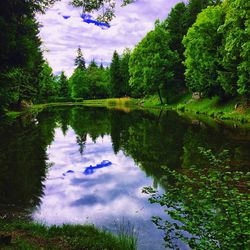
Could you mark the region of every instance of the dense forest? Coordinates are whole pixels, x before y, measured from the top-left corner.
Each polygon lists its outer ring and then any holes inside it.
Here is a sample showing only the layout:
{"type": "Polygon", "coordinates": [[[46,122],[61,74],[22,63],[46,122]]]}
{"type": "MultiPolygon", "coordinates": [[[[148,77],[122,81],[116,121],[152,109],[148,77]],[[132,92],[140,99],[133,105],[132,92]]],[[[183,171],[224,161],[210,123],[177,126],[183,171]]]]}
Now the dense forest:
{"type": "MultiPolygon", "coordinates": [[[[161,103],[171,103],[187,92],[197,92],[204,96],[210,97],[217,94],[222,100],[240,96],[249,102],[250,88],[250,2],[246,0],[191,0],[186,4],[181,2],[174,6],[165,20],[161,22],[156,20],[154,30],[150,31],[135,47],[132,51],[126,48],[121,56],[115,50],[109,67],[104,67],[93,61],[86,65],[84,57],[84,51],[77,49],[74,72],[68,79],[64,72],[57,76],[53,75],[52,69],[44,59],[41,49],[41,41],[38,35],[39,31],[39,25],[34,17],[37,12],[43,12],[56,1],[39,0],[35,1],[16,1],[0,2],[0,26],[1,30],[0,39],[0,57],[1,61],[0,70],[0,110],[17,108],[34,103],[40,103],[66,101],[80,101],[84,99],[90,99],[129,96],[137,98],[158,94],[161,103]]],[[[99,1],[101,5],[95,6],[88,5],[88,1],[74,1],[74,6],[84,6],[85,10],[99,9],[105,1],[99,1]]],[[[113,16],[113,11],[105,13],[104,20],[109,21],[113,16]]],[[[127,3],[132,1],[123,1],[127,3]]]]}

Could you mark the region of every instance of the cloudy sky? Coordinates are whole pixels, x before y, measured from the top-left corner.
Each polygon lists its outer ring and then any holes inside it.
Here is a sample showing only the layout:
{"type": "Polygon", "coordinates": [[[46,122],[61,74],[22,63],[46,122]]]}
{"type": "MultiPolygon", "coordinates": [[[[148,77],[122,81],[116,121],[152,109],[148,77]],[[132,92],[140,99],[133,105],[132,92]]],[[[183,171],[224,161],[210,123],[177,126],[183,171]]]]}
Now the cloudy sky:
{"type": "Polygon", "coordinates": [[[82,14],[81,9],[75,8],[69,5],[69,0],[63,0],[56,4],[43,15],[36,17],[41,24],[40,33],[43,43],[44,55],[53,69],[55,74],[59,74],[63,69],[69,77],[74,69],[74,59],[76,56],[76,49],[80,46],[84,54],[85,59],[87,63],[93,59],[106,65],[110,63],[114,49],[121,53],[126,48],[133,48],[146,34],[149,30],[153,29],[155,20],[158,18],[163,21],[171,9],[175,4],[182,0],[139,0],[135,3],[122,8],[117,5],[116,16],[110,24],[112,26],[106,30],[92,23],[85,23],[80,16],[82,14]],[[68,18],[64,19],[66,15],[68,18]]]}

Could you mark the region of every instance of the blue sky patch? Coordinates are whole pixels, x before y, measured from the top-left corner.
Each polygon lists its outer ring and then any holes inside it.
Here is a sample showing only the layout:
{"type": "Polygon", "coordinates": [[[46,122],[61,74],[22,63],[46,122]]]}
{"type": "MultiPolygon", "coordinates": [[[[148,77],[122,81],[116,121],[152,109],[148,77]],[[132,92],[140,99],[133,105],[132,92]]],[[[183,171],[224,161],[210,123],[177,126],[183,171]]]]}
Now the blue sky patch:
{"type": "Polygon", "coordinates": [[[67,20],[68,19],[72,16],[67,15],[63,15],[63,18],[67,20]]]}
{"type": "Polygon", "coordinates": [[[83,22],[90,24],[94,24],[94,25],[98,26],[103,29],[107,29],[111,27],[110,24],[103,22],[95,21],[97,20],[92,19],[92,16],[88,14],[81,14],[80,17],[82,18],[83,22]]]}

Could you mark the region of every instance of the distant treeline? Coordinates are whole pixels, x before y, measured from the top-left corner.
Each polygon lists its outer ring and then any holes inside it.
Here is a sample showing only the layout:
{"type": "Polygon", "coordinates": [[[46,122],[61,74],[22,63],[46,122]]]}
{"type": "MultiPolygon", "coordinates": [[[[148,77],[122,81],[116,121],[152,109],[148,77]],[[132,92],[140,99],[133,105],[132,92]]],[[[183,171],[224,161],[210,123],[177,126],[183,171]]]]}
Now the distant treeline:
{"type": "Polygon", "coordinates": [[[121,56],[115,50],[110,67],[104,67],[93,60],[87,67],[82,51],[78,49],[75,61],[75,69],[71,77],[67,78],[63,72],[58,76],[54,76],[50,67],[43,59],[42,52],[40,48],[41,42],[38,36],[38,24],[35,19],[35,13],[44,10],[44,4],[51,1],[20,1],[16,0],[0,3],[0,61],[0,109],[19,107],[23,100],[38,103],[42,102],[78,100],[85,99],[128,96],[137,97],[143,97],[157,93],[162,103],[170,103],[188,91],[200,93],[204,96],[209,96],[219,95],[222,99],[226,99],[237,96],[241,96],[249,100],[250,88],[250,2],[246,0],[190,0],[187,4],[180,2],[172,9],[164,22],[156,21],[154,30],[150,31],[136,46],[132,51],[126,49],[121,56]]]}

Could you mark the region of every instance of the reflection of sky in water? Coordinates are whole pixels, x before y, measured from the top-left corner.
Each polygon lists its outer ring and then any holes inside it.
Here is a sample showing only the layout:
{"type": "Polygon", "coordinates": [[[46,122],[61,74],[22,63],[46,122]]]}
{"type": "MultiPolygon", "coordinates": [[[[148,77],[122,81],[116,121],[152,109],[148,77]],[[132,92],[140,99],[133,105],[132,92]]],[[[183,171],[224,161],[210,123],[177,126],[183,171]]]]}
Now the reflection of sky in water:
{"type": "Polygon", "coordinates": [[[164,249],[161,245],[163,236],[161,231],[157,229],[151,221],[151,215],[158,215],[166,217],[156,205],[150,205],[148,202],[148,196],[141,193],[142,187],[152,185],[154,181],[145,175],[135,164],[131,158],[125,156],[121,151],[116,155],[114,154],[110,136],[99,137],[95,144],[88,136],[82,157],[79,152],[79,146],[76,142],[76,136],[73,130],[69,129],[65,138],[60,129],[56,129],[55,138],[54,142],[48,149],[49,161],[55,163],[48,171],[44,194],[41,205],[33,214],[34,219],[49,225],[53,224],[74,223],[91,223],[115,231],[115,222],[129,221],[134,224],[139,233],[139,243],[140,249],[164,249]],[[96,169],[94,173],[90,175],[83,174],[84,170],[90,165],[95,166],[104,160],[109,160],[113,164],[107,167],[96,169]],[[74,173],[69,173],[64,176],[62,175],[68,171],[73,169],[74,173]]]}

